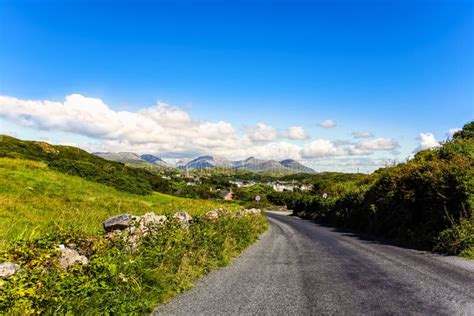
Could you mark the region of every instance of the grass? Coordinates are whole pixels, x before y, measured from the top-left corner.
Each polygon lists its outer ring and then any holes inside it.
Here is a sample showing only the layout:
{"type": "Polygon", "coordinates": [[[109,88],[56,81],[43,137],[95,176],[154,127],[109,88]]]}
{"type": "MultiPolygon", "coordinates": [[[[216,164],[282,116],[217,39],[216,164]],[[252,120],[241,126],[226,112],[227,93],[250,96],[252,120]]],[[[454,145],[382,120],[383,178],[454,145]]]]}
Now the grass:
{"type": "Polygon", "coordinates": [[[235,217],[232,212],[227,212],[216,221],[207,220],[200,216],[211,209],[223,206],[236,210],[236,205],[219,203],[207,200],[194,200],[155,193],[148,195],[137,195],[118,190],[111,186],[90,181],[51,169],[45,162],[10,158],[0,158],[0,262],[7,261],[21,265],[21,271],[10,277],[0,279],[0,314],[17,315],[44,314],[88,315],[117,314],[133,315],[150,313],[156,305],[192,287],[195,279],[216,268],[226,265],[257,239],[259,235],[267,229],[268,223],[264,216],[235,217]],[[179,210],[185,210],[195,217],[188,230],[175,221],[170,220],[155,234],[146,236],[136,250],[132,251],[121,241],[110,241],[103,237],[102,222],[110,216],[125,212],[137,215],[152,211],[158,214],[170,215],[179,210]],[[60,268],[56,246],[60,244],[70,245],[89,258],[87,266],[76,265],[66,270],[60,268]]]}
{"type": "MultiPolygon", "coordinates": [[[[210,200],[195,200],[170,196],[165,194],[155,193],[148,195],[136,195],[121,191],[109,186],[88,181],[76,176],[70,176],[48,168],[46,164],[42,162],[18,159],[0,158],[0,241],[10,241],[20,239],[33,239],[39,237],[54,226],[65,228],[70,227],[89,235],[96,235],[102,232],[102,222],[109,217],[122,213],[129,213],[135,215],[140,215],[152,211],[158,214],[170,215],[179,210],[185,210],[192,215],[198,215],[223,205],[210,200]]],[[[228,207],[236,207],[229,204],[224,204],[228,207]]]]}

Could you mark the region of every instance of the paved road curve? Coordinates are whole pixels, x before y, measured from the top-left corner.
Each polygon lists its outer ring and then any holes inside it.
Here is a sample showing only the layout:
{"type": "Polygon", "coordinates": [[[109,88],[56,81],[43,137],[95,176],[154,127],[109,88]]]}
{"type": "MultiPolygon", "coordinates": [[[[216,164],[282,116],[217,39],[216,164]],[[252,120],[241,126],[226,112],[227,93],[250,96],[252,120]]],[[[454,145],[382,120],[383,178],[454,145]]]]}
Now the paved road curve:
{"type": "Polygon", "coordinates": [[[157,309],[155,313],[166,315],[259,315],[378,314],[474,315],[474,262],[454,257],[445,257],[364,240],[347,233],[343,233],[294,217],[269,213],[270,229],[260,240],[229,266],[212,273],[197,283],[196,287],[157,309]]]}

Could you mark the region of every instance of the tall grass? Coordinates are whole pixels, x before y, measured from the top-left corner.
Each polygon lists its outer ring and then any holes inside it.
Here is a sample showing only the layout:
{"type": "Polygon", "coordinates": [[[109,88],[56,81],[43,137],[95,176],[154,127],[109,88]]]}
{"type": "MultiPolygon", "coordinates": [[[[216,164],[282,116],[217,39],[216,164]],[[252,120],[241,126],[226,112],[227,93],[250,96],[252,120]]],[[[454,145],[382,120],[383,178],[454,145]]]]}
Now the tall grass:
{"type": "MultiPolygon", "coordinates": [[[[195,200],[180,198],[158,193],[147,195],[137,195],[121,191],[109,186],[88,181],[76,176],[70,176],[51,169],[43,162],[6,158],[0,158],[0,241],[39,237],[54,226],[74,228],[87,234],[99,234],[102,230],[101,223],[110,216],[125,212],[135,215],[140,215],[152,211],[158,214],[169,215],[180,210],[185,210],[194,216],[223,205],[209,200],[195,200]]],[[[236,207],[226,203],[226,207],[236,207]]]]}
{"type": "MultiPolygon", "coordinates": [[[[9,261],[21,265],[21,271],[11,277],[0,279],[0,314],[24,315],[35,314],[84,314],[88,315],[105,314],[140,314],[149,313],[155,305],[191,287],[195,279],[215,268],[223,266],[257,239],[268,226],[265,216],[234,217],[232,209],[216,221],[208,221],[202,217],[204,212],[223,205],[207,200],[193,200],[156,193],[149,195],[137,195],[118,190],[113,187],[92,182],[51,169],[44,162],[6,158],[0,158],[0,262],[9,261]],[[103,237],[101,223],[110,216],[125,212],[138,215],[151,211],[160,214],[170,215],[179,210],[187,210],[194,218],[189,230],[170,219],[156,234],[146,237],[136,250],[132,252],[122,241],[110,242],[103,237]],[[88,257],[90,262],[85,266],[77,265],[66,270],[60,268],[55,247],[60,244],[69,245],[88,257]]],[[[237,208],[233,205],[225,204],[227,208],[237,208]]]]}

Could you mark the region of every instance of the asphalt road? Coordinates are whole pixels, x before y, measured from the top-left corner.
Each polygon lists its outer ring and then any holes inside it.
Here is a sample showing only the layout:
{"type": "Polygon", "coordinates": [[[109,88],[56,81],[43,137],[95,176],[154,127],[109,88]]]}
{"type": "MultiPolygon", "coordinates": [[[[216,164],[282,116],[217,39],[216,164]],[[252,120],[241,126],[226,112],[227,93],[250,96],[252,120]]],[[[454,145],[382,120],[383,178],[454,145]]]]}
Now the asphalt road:
{"type": "Polygon", "coordinates": [[[349,233],[345,233],[294,217],[267,213],[271,225],[268,232],[229,266],[213,272],[196,283],[196,287],[156,309],[155,313],[161,315],[325,315],[367,315],[419,314],[430,315],[474,315],[474,262],[456,257],[446,257],[362,239],[349,233]]]}

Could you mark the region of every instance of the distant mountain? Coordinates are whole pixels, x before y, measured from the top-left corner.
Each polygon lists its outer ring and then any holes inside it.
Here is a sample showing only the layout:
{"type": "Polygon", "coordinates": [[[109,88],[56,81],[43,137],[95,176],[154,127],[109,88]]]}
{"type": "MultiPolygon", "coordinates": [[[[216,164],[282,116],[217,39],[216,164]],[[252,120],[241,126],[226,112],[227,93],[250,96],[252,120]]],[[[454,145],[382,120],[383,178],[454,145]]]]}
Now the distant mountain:
{"type": "Polygon", "coordinates": [[[313,169],[306,166],[305,166],[297,161],[292,159],[286,159],[281,161],[280,160],[280,164],[287,168],[288,168],[294,171],[298,171],[295,173],[315,173],[315,171],[313,169]]]}
{"type": "Polygon", "coordinates": [[[263,160],[252,157],[250,157],[245,160],[234,163],[234,169],[240,170],[244,170],[256,172],[267,171],[273,171],[280,172],[283,167],[280,163],[274,160],[263,160]]]}
{"type": "Polygon", "coordinates": [[[189,169],[193,169],[216,168],[222,168],[231,167],[232,163],[228,160],[226,158],[214,156],[206,155],[207,156],[202,156],[198,157],[179,167],[181,169],[185,169],[186,167],[189,169]]]}
{"type": "MultiPolygon", "coordinates": [[[[185,160],[177,162],[177,168],[183,170],[187,168],[190,170],[195,169],[204,169],[227,168],[235,170],[242,170],[261,173],[284,175],[298,173],[315,173],[314,170],[292,159],[287,159],[280,161],[259,159],[254,157],[250,157],[244,160],[232,161],[222,157],[209,155],[205,155],[189,160],[185,160]]],[[[132,166],[143,167],[160,167],[169,168],[172,166],[158,157],[150,154],[139,155],[131,152],[120,152],[118,153],[104,152],[93,153],[95,155],[108,160],[125,163],[132,166]]]]}
{"type": "Polygon", "coordinates": [[[141,159],[158,166],[168,168],[166,167],[170,167],[170,165],[166,162],[160,158],[150,154],[145,154],[140,156],[141,159]]]}
{"type": "Polygon", "coordinates": [[[131,152],[120,152],[116,153],[110,152],[96,152],[92,154],[107,160],[126,163],[127,162],[134,162],[143,161],[139,155],[135,153],[131,152]]]}
{"type": "Polygon", "coordinates": [[[229,168],[235,170],[244,170],[253,172],[257,172],[275,174],[309,173],[313,173],[315,172],[312,168],[307,167],[296,161],[291,159],[282,160],[282,161],[258,159],[254,157],[250,157],[244,160],[230,161],[224,158],[207,155],[205,156],[201,156],[179,166],[180,169],[195,169],[218,168],[229,168]]]}
{"type": "Polygon", "coordinates": [[[171,166],[164,161],[157,157],[152,155],[139,155],[135,153],[131,152],[120,152],[116,153],[110,152],[96,152],[92,154],[97,156],[110,161],[121,162],[127,164],[131,166],[140,167],[163,167],[167,168],[171,166]]]}

